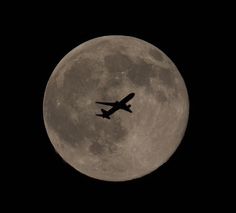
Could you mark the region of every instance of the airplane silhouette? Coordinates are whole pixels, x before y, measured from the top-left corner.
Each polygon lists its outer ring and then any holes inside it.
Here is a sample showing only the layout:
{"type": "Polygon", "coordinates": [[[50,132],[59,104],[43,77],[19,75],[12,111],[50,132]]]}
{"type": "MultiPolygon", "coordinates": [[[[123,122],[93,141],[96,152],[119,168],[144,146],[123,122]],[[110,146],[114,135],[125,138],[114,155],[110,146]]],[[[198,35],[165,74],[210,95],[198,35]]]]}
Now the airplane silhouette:
{"type": "Polygon", "coordinates": [[[107,111],[103,109],[101,109],[102,113],[103,114],[96,114],[96,116],[99,116],[105,118],[110,119],[110,115],[111,115],[118,110],[121,109],[129,112],[132,113],[132,111],[130,109],[131,105],[129,104],[130,105],[125,104],[134,97],[135,93],[131,93],[129,94],[124,98],[120,101],[112,102],[96,102],[97,104],[101,104],[111,106],[113,107],[111,109],[107,111]]]}

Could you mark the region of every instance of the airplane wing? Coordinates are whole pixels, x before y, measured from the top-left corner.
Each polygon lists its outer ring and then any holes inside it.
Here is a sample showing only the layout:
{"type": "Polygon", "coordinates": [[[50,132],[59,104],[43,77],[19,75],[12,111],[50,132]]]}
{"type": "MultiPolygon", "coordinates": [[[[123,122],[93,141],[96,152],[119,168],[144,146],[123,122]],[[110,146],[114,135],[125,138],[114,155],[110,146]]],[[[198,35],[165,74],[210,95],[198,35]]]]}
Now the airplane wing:
{"type": "Polygon", "coordinates": [[[97,104],[101,104],[111,106],[115,106],[117,104],[114,102],[96,102],[97,104]]]}
{"type": "Polygon", "coordinates": [[[131,112],[130,107],[125,107],[127,106],[121,108],[121,109],[129,112],[132,113],[132,110],[131,112]]]}

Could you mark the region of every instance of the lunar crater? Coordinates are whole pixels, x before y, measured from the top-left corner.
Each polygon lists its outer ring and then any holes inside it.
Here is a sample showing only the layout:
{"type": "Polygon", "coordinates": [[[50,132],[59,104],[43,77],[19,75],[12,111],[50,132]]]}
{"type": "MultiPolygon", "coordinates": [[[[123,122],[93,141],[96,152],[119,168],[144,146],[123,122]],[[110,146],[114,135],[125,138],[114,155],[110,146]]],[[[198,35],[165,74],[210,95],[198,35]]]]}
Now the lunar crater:
{"type": "Polygon", "coordinates": [[[163,60],[163,56],[161,52],[156,49],[151,49],[150,48],[149,53],[156,61],[162,61],[163,60]]]}

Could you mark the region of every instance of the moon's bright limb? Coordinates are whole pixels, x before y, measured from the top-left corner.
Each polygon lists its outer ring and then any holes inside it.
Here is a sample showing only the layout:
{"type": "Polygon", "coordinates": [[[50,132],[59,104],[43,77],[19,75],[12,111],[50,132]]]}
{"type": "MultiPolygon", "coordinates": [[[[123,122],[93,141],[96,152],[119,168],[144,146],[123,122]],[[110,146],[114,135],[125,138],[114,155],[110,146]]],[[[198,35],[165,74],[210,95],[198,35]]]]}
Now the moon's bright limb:
{"type": "Polygon", "coordinates": [[[49,80],[46,88],[43,105],[43,112],[46,129],[50,139],[55,149],[66,162],[82,173],[94,178],[110,181],[123,181],[141,177],[153,171],[166,162],[176,149],[183,137],[187,125],[189,108],[188,96],[185,84],[179,72],[174,64],[164,53],[154,46],[142,40],[133,37],[123,36],[104,36],[85,42],[74,49],[65,56],[56,67],[49,80]],[[117,101],[131,92],[135,92],[135,96],[130,102],[133,114],[120,110],[113,114],[110,120],[95,116],[100,110],[101,106],[96,105],[94,101],[117,101]]]}

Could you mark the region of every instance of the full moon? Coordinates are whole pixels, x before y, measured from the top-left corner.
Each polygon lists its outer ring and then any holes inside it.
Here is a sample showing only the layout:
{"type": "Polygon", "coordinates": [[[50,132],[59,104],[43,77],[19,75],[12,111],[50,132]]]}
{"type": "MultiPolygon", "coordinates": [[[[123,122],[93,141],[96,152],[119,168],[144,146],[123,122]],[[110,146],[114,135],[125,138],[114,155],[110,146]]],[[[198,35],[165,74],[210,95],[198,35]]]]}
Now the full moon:
{"type": "Polygon", "coordinates": [[[165,163],[176,150],[182,139],[187,125],[189,110],[189,102],[187,90],[183,79],[174,63],[158,48],[140,39],[128,36],[105,36],[90,40],[78,46],[68,53],[58,64],[52,73],[46,87],[43,103],[43,114],[45,126],[50,140],[57,153],[70,165],[80,172],[90,177],[107,181],[125,181],[142,177],[152,172],[165,163]],[[96,101],[111,102],[119,101],[131,92],[136,94],[127,104],[131,105],[132,113],[122,110],[118,110],[108,119],[96,116],[97,113],[101,113],[101,108],[108,110],[112,107],[95,104],[96,101]]]}

